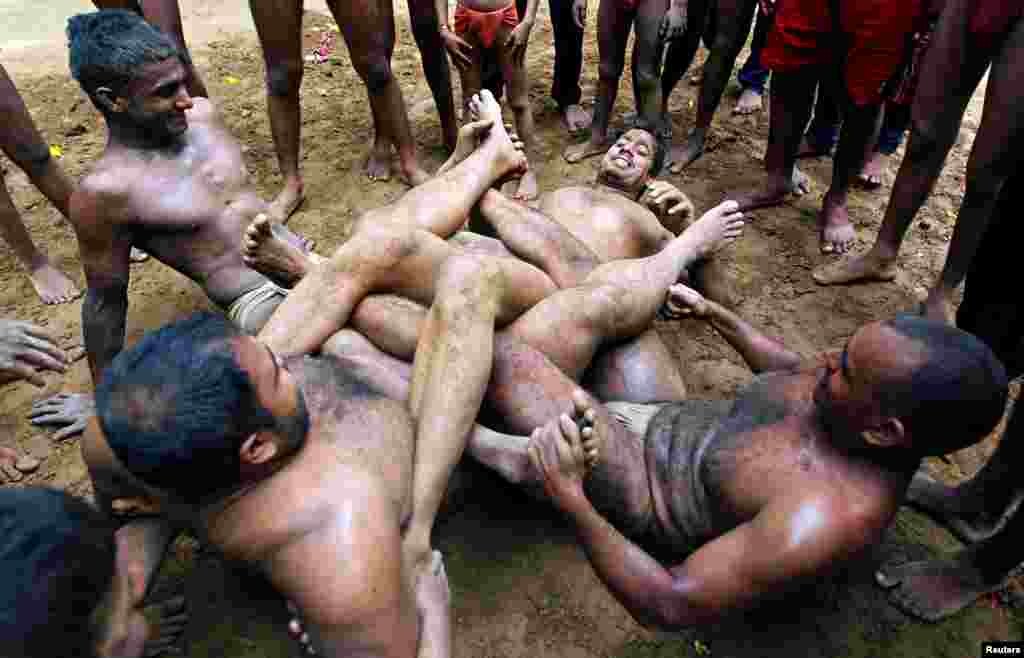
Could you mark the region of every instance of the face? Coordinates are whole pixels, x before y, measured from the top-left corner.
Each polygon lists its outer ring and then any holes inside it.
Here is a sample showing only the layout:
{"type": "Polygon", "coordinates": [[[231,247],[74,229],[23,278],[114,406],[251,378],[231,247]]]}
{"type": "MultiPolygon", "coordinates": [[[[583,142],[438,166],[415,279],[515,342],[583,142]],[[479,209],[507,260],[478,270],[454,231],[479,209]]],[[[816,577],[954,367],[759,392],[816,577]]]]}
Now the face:
{"type": "Polygon", "coordinates": [[[126,97],[117,99],[116,104],[139,128],[143,129],[156,141],[176,137],[185,133],[188,127],[186,111],[192,108],[193,104],[185,86],[186,73],[179,58],[173,57],[162,61],[149,64],[142,68],[138,77],[131,82],[124,92],[126,97]]]}
{"type": "Polygon", "coordinates": [[[600,175],[618,182],[629,188],[639,188],[646,184],[654,161],[657,145],[652,135],[645,130],[633,129],[622,135],[608,151],[601,162],[600,175]]]}
{"type": "Polygon", "coordinates": [[[274,417],[277,425],[274,432],[282,437],[286,446],[294,449],[301,445],[309,430],[309,420],[308,411],[300,388],[295,378],[288,368],[287,363],[274,353],[263,343],[249,336],[243,336],[237,340],[235,350],[239,365],[248,373],[260,405],[274,417]]]}

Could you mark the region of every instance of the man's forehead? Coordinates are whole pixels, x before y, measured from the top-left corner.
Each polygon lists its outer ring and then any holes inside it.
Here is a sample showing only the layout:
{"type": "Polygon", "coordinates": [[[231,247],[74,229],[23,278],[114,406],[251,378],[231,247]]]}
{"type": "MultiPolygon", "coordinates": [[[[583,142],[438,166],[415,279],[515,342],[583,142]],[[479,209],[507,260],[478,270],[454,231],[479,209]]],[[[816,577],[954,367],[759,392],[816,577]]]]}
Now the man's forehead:
{"type": "Polygon", "coordinates": [[[147,63],[140,68],[137,74],[128,86],[130,92],[137,93],[157,88],[169,83],[183,81],[186,76],[185,68],[178,57],[171,57],[161,61],[147,63]]]}
{"type": "Polygon", "coordinates": [[[655,139],[649,132],[640,128],[633,128],[625,133],[623,136],[631,141],[643,141],[653,147],[655,144],[655,139]]]}

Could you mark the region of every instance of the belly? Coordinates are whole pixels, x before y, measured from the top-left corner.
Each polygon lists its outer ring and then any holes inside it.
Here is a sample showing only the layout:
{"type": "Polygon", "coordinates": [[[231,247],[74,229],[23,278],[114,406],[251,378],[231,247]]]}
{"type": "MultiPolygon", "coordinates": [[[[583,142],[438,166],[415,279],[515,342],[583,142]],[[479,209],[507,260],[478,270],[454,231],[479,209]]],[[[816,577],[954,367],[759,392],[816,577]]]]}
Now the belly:
{"type": "Polygon", "coordinates": [[[459,3],[470,10],[484,13],[496,11],[503,9],[511,5],[514,0],[459,0],[459,3]]]}

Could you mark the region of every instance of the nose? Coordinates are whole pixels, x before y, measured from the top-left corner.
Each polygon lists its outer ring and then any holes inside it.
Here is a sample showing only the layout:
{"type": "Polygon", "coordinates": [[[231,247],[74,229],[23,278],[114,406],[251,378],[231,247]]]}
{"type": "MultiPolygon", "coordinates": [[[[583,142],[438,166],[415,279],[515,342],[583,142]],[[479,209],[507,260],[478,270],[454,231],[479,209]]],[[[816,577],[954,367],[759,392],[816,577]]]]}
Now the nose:
{"type": "Polygon", "coordinates": [[[186,88],[182,86],[175,100],[175,106],[182,111],[190,109],[193,107],[193,101],[186,88]]]}

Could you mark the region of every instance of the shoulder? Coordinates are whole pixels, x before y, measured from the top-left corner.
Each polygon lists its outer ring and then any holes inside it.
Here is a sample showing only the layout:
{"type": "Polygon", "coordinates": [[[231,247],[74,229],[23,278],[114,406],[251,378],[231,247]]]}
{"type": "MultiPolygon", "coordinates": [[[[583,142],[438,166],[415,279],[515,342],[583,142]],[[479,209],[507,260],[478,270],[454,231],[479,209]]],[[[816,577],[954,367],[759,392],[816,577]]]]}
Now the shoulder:
{"type": "Polygon", "coordinates": [[[76,227],[86,226],[99,215],[107,219],[116,219],[126,214],[128,203],[131,193],[131,182],[138,177],[138,171],[117,159],[104,157],[89,174],[81,180],[70,201],[71,220],[76,227]]]}

